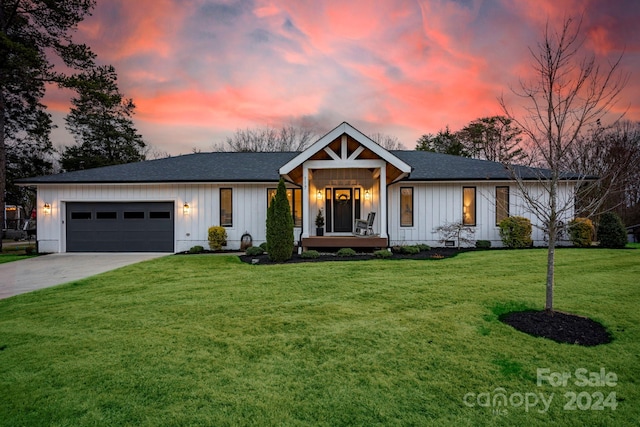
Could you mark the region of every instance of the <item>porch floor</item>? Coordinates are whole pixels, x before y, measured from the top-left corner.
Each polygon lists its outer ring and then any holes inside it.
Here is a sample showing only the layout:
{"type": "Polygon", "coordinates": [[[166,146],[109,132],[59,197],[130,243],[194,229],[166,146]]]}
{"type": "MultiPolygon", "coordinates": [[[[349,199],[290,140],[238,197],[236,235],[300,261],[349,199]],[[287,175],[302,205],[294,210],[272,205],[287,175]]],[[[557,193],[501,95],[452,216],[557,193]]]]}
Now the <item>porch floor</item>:
{"type": "Polygon", "coordinates": [[[302,238],[301,247],[305,250],[312,248],[384,248],[388,247],[388,239],[374,236],[369,237],[343,236],[310,236],[312,237],[302,238]]]}

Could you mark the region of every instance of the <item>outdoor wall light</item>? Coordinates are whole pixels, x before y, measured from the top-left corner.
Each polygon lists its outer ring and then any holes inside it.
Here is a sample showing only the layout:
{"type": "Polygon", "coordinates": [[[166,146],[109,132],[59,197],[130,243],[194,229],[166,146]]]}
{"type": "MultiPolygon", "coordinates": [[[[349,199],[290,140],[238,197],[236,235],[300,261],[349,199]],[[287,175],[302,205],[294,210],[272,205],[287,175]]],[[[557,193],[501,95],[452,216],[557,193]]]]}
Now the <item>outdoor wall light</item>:
{"type": "Polygon", "coordinates": [[[43,207],[43,213],[46,215],[50,215],[51,213],[51,205],[49,203],[45,203],[43,207]]]}
{"type": "Polygon", "coordinates": [[[190,212],[190,205],[188,203],[184,203],[183,208],[183,214],[188,215],[190,212]]]}
{"type": "Polygon", "coordinates": [[[318,190],[316,195],[317,199],[318,200],[322,200],[323,196],[322,191],[320,190],[318,190]]]}
{"type": "Polygon", "coordinates": [[[371,195],[369,190],[365,190],[365,192],[364,197],[366,201],[367,199],[367,201],[371,199],[371,195]]]}

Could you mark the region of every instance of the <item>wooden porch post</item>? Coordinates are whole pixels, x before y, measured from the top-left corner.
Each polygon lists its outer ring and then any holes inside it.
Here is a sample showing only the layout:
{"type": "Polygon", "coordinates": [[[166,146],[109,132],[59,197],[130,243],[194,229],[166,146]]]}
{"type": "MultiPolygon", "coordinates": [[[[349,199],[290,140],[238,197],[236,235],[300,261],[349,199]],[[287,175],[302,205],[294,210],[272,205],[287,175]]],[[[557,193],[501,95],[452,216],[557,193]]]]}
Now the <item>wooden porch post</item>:
{"type": "Polygon", "coordinates": [[[379,182],[380,204],[379,208],[380,214],[379,213],[380,225],[380,235],[383,239],[388,237],[387,228],[387,205],[388,207],[387,198],[386,173],[386,166],[382,166],[380,169],[379,182]]]}
{"type": "Polygon", "coordinates": [[[309,216],[310,212],[309,195],[309,173],[308,166],[303,164],[303,175],[302,198],[302,208],[303,212],[302,219],[302,238],[308,238],[310,235],[309,231],[310,227],[309,216]]]}

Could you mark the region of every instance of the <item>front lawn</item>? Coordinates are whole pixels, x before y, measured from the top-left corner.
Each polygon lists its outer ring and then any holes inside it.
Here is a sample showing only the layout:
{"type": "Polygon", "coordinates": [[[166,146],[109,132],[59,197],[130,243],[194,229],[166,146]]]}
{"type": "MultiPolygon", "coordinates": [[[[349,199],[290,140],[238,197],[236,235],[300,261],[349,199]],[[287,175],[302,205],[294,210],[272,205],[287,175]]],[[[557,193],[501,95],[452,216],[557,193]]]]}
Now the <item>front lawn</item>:
{"type": "Polygon", "coordinates": [[[2,253],[4,254],[0,254],[0,264],[5,263],[21,260],[33,257],[38,255],[22,255],[7,253],[2,253]]]}
{"type": "Polygon", "coordinates": [[[148,426],[219,425],[563,425],[636,425],[640,415],[640,285],[640,250],[557,250],[556,309],[590,317],[604,324],[614,337],[612,344],[590,347],[563,344],[523,334],[500,322],[497,316],[512,309],[543,308],[546,250],[535,250],[469,252],[444,260],[383,260],[276,265],[249,265],[232,256],[172,256],[149,261],[69,284],[0,301],[0,425],[143,425],[148,426]],[[566,373],[570,375],[565,385],[551,386],[566,373]]]}

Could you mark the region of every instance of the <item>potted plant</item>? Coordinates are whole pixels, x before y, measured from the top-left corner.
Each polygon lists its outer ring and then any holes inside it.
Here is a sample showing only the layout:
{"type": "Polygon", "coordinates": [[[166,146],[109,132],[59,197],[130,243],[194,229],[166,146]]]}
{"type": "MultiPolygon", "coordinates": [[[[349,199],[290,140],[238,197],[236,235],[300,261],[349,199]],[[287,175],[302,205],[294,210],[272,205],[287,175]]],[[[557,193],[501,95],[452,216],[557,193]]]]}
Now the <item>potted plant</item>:
{"type": "Polygon", "coordinates": [[[325,224],[323,215],[322,210],[323,209],[320,209],[317,214],[315,219],[316,231],[316,235],[319,236],[323,236],[324,232],[324,224],[325,224]]]}

